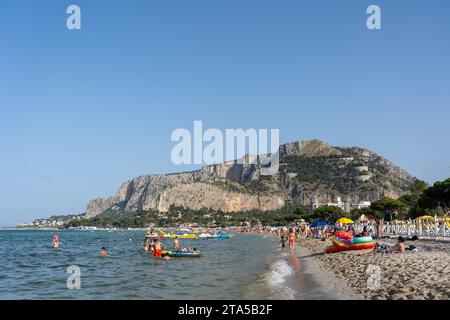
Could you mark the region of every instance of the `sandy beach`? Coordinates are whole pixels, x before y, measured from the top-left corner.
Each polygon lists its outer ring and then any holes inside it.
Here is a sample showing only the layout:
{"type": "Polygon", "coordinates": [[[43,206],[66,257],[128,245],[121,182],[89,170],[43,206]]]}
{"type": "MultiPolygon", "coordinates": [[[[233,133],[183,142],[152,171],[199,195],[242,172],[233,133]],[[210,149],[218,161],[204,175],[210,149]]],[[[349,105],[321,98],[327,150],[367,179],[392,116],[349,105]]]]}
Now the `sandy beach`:
{"type": "MultiPolygon", "coordinates": [[[[416,241],[409,243],[419,248],[421,252],[410,252],[394,254],[373,254],[370,250],[358,251],[349,251],[331,254],[326,254],[325,249],[327,242],[314,239],[307,239],[297,244],[310,255],[303,255],[303,259],[311,259],[317,262],[319,267],[333,272],[337,277],[341,279],[358,294],[367,299],[391,299],[395,300],[414,299],[450,299],[450,243],[427,241],[416,241]],[[379,267],[380,273],[380,278],[379,286],[368,286],[369,274],[366,273],[369,266],[379,267]]],[[[395,240],[382,240],[387,244],[393,245],[395,240]]]]}

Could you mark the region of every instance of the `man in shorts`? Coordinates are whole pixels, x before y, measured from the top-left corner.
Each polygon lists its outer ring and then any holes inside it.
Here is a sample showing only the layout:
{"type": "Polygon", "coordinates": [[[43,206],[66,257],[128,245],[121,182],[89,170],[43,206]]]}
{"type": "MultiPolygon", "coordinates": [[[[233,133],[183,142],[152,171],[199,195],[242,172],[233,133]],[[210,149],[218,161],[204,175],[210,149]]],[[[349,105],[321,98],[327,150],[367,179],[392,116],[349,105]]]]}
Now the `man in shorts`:
{"type": "Polygon", "coordinates": [[[158,239],[155,239],[154,246],[154,257],[159,258],[163,257],[162,256],[161,243],[158,239]]]}

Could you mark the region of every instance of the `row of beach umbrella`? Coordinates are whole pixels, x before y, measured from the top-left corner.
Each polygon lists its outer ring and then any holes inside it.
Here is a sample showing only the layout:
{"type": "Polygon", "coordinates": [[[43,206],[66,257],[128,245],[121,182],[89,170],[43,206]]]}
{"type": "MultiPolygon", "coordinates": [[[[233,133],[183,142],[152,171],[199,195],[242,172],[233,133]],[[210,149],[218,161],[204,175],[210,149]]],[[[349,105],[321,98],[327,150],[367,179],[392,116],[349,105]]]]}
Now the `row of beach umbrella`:
{"type": "MultiPolygon", "coordinates": [[[[312,223],[311,224],[310,226],[314,228],[318,227],[322,227],[327,225],[330,224],[324,221],[316,221],[312,223]]],[[[354,222],[350,219],[344,217],[337,220],[336,223],[343,224],[353,224],[354,222]]]]}

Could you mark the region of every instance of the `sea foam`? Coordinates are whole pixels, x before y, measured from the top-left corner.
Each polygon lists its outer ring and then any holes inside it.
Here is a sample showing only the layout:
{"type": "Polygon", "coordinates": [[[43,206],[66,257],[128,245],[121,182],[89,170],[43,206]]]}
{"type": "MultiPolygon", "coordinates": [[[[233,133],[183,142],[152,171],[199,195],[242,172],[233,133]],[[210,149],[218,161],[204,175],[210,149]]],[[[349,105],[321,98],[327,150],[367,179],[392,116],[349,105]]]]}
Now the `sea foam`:
{"type": "Polygon", "coordinates": [[[284,299],[282,300],[295,299],[295,291],[285,285],[287,277],[293,274],[293,270],[286,260],[278,260],[271,266],[271,270],[266,276],[266,280],[269,286],[271,293],[271,299],[284,299]]]}

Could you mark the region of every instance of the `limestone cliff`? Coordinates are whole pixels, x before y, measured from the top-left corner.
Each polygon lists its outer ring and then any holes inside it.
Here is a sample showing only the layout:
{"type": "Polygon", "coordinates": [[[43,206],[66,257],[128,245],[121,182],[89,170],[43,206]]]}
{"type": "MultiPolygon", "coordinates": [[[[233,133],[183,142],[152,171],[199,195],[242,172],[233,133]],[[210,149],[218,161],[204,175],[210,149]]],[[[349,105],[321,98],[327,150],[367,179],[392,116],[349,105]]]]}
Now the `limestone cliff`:
{"type": "Polygon", "coordinates": [[[171,206],[184,207],[195,210],[206,208],[228,212],[255,210],[265,211],[280,209],[288,202],[309,205],[312,201],[331,202],[337,197],[347,198],[354,202],[366,200],[373,201],[385,196],[395,198],[407,192],[414,178],[406,172],[385,159],[368,150],[356,147],[349,148],[333,147],[319,140],[311,140],[288,143],[280,146],[280,167],[278,173],[272,176],[260,176],[260,164],[249,164],[247,157],[242,165],[232,162],[208,166],[196,171],[163,175],[147,175],[135,178],[122,184],[116,195],[105,199],[98,198],[89,202],[86,212],[86,217],[93,217],[111,209],[118,214],[136,213],[149,210],[167,212],[171,206]]]}

